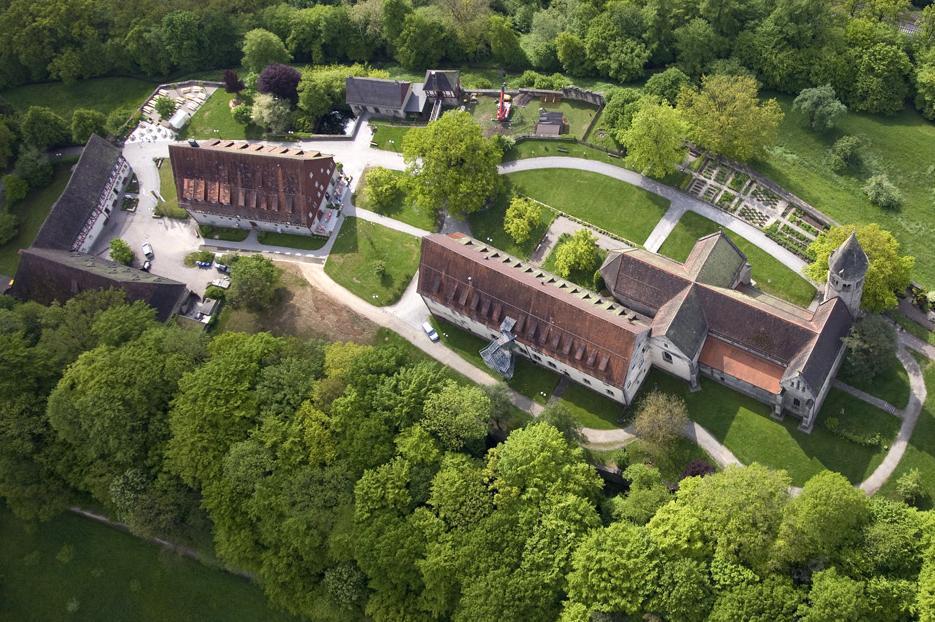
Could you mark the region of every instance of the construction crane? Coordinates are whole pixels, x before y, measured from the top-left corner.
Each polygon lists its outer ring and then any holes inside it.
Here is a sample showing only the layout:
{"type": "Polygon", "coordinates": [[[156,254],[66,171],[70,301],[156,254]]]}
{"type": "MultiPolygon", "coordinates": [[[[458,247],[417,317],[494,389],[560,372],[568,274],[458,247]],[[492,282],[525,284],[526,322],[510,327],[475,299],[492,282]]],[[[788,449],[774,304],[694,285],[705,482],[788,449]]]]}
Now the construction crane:
{"type": "Polygon", "coordinates": [[[511,108],[510,96],[505,93],[505,88],[506,84],[504,81],[501,86],[496,117],[497,122],[503,122],[509,119],[511,108]]]}

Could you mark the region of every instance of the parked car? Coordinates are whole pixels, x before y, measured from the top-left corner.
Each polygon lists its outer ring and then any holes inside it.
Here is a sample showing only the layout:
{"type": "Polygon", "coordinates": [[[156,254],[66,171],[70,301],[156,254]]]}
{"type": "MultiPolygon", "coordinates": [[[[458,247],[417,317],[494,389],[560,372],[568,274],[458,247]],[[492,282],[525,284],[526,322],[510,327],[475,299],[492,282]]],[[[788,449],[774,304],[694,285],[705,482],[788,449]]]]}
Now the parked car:
{"type": "Polygon", "coordinates": [[[154,253],[153,248],[150,243],[147,242],[142,244],[142,250],[145,257],[151,260],[154,258],[154,253]]]}
{"type": "Polygon", "coordinates": [[[437,332],[433,326],[429,322],[425,322],[421,325],[423,330],[432,342],[439,342],[439,336],[437,332]]]}
{"type": "Polygon", "coordinates": [[[202,261],[196,261],[196,266],[203,269],[208,269],[212,266],[212,262],[202,261]]]}
{"type": "Polygon", "coordinates": [[[224,264],[219,263],[215,265],[217,271],[224,274],[229,274],[230,272],[230,267],[224,264]]]}
{"type": "Polygon", "coordinates": [[[151,268],[151,261],[147,259],[143,263],[140,269],[146,272],[149,272],[151,268]]]}

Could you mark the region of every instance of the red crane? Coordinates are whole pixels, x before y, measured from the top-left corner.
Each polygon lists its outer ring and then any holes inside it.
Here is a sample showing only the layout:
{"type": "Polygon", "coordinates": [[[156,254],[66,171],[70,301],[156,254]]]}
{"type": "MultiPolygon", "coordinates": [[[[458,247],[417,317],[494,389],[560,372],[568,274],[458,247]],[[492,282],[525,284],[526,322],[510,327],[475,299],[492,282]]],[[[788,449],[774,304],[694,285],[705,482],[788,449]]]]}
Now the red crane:
{"type": "Polygon", "coordinates": [[[508,119],[510,112],[510,103],[505,100],[505,82],[502,83],[500,92],[496,119],[500,122],[506,121],[508,119]]]}

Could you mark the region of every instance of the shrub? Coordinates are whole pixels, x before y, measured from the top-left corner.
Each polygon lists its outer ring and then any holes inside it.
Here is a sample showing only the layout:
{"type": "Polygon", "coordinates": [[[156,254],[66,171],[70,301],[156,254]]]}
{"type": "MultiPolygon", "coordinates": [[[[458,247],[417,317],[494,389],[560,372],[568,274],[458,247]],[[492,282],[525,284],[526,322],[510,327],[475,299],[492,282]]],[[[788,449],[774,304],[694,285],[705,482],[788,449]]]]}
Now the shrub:
{"type": "Polygon", "coordinates": [[[694,476],[702,477],[716,472],[716,469],[706,461],[701,459],[694,459],[686,465],[679,477],[679,480],[694,476]]]}
{"type": "Polygon", "coordinates": [[[840,174],[849,169],[857,169],[862,163],[861,151],[864,145],[864,141],[860,137],[849,135],[845,135],[836,141],[829,150],[828,159],[829,167],[836,173],[840,174]]]}
{"type": "Polygon", "coordinates": [[[386,266],[384,260],[376,260],[373,265],[374,273],[382,279],[386,274],[386,266]]]}
{"type": "Polygon", "coordinates": [[[480,78],[475,81],[473,86],[477,89],[490,89],[495,88],[491,80],[484,78],[480,78]]]}
{"type": "Polygon", "coordinates": [[[169,119],[176,110],[176,105],[175,101],[168,97],[164,96],[160,96],[155,99],[154,106],[155,109],[162,119],[169,119]]]}
{"type": "Polygon", "coordinates": [[[863,187],[863,191],[867,196],[871,203],[884,209],[897,209],[902,203],[902,196],[899,190],[889,180],[885,174],[879,174],[871,177],[863,187]]]}
{"type": "Polygon", "coordinates": [[[210,298],[215,300],[224,301],[226,296],[226,290],[222,288],[218,287],[214,285],[209,285],[205,291],[204,298],[210,298]]]}
{"type": "Polygon", "coordinates": [[[189,267],[194,267],[197,262],[214,262],[214,253],[208,250],[200,250],[189,253],[184,260],[184,264],[189,267]]]}
{"type": "Polygon", "coordinates": [[[7,243],[17,235],[19,223],[17,217],[6,209],[0,209],[0,245],[7,243]]]}
{"type": "Polygon", "coordinates": [[[107,116],[104,125],[104,129],[109,136],[121,136],[134,124],[138,118],[139,112],[130,107],[121,107],[110,112],[107,116]]]}
{"type": "Polygon", "coordinates": [[[3,180],[4,192],[6,200],[6,204],[9,206],[13,205],[24,199],[27,195],[29,190],[29,185],[27,181],[14,173],[4,175],[3,180]]]}
{"type": "Polygon", "coordinates": [[[234,120],[238,123],[244,125],[248,125],[252,122],[251,113],[251,107],[245,104],[240,104],[232,108],[231,113],[234,120]]]}
{"type": "Polygon", "coordinates": [[[664,447],[672,443],[681,436],[683,430],[688,422],[687,409],[684,401],[676,395],[667,394],[657,390],[653,390],[642,399],[634,424],[636,432],[639,436],[656,445],[664,447]]]}
{"type": "Polygon", "coordinates": [[[914,505],[924,498],[925,492],[922,483],[922,477],[920,472],[917,468],[913,468],[900,476],[896,481],[896,492],[900,499],[909,505],[914,505]]]}
{"type": "Polygon", "coordinates": [[[224,71],[223,79],[225,92],[237,94],[241,92],[245,87],[244,81],[240,79],[236,71],[228,69],[224,71]]]}
{"type": "Polygon", "coordinates": [[[120,238],[115,238],[110,241],[109,249],[111,259],[116,262],[125,265],[132,265],[135,255],[128,243],[120,238]]]}

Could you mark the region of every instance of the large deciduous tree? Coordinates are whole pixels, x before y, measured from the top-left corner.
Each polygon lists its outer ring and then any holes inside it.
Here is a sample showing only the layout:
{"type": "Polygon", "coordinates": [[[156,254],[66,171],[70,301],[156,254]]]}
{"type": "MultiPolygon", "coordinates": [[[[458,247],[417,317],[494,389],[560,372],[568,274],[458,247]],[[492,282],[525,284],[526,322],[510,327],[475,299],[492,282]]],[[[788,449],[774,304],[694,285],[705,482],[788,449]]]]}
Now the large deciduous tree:
{"type": "Polygon", "coordinates": [[[266,129],[275,134],[281,134],[289,128],[294,117],[288,101],[280,99],[271,94],[260,94],[255,97],[250,116],[251,120],[257,125],[266,129]]]}
{"type": "Polygon", "coordinates": [[[258,77],[256,87],[258,92],[271,94],[281,99],[295,103],[298,99],[297,91],[301,77],[299,71],[287,65],[279,63],[274,63],[265,67],[258,77]]]}
{"type": "Polygon", "coordinates": [[[250,71],[258,73],[267,66],[274,63],[287,63],[291,61],[291,56],[282,40],[274,34],[264,29],[257,28],[247,32],[244,36],[242,65],[250,71]]]}
{"type": "Polygon", "coordinates": [[[641,106],[633,117],[629,127],[618,135],[618,139],[627,149],[626,162],[628,166],[653,177],[662,177],[676,171],[679,164],[684,160],[686,149],[685,142],[689,129],[680,111],[664,103],[649,102],[641,106]]]}
{"type": "Polygon", "coordinates": [[[408,132],[403,143],[403,154],[410,177],[409,198],[423,208],[431,212],[445,210],[454,215],[462,216],[481,209],[495,192],[498,182],[497,166],[502,155],[492,140],[485,138],[470,114],[465,112],[448,112],[425,128],[408,132]]]}
{"type": "Polygon", "coordinates": [[[900,255],[900,245],[893,235],[876,224],[872,223],[865,225],[846,225],[834,227],[820,235],[809,248],[816,258],[806,269],[807,274],[818,282],[827,280],[828,261],[831,254],[841,246],[851,233],[855,233],[860,244],[867,256],[869,264],[864,284],[861,307],[872,312],[879,312],[894,307],[897,303],[896,292],[902,292],[908,286],[915,261],[915,257],[900,255]]]}
{"type": "Polygon", "coordinates": [[[476,450],[486,434],[491,404],[485,393],[478,387],[464,387],[453,381],[448,381],[439,391],[428,398],[425,402],[421,424],[423,428],[437,438],[442,447],[450,451],[456,451],[466,447],[476,450]]]}
{"type": "Polygon", "coordinates": [[[395,204],[401,193],[399,173],[382,167],[376,167],[368,170],[366,174],[366,183],[364,193],[370,206],[379,213],[384,213],[395,204]]]}
{"type": "Polygon", "coordinates": [[[597,243],[597,239],[589,229],[581,228],[561,242],[555,250],[555,271],[564,278],[569,278],[575,273],[589,277],[598,268],[601,255],[597,243]]]}
{"type": "Polygon", "coordinates": [[[783,113],[778,103],[772,99],[762,103],[758,98],[756,81],[752,77],[740,76],[711,75],[703,78],[701,90],[684,89],[679,98],[679,107],[690,126],[690,138],[700,146],[728,157],[743,161],[751,159],[762,152],[775,141],[783,113]]]}
{"type": "Polygon", "coordinates": [[[680,397],[655,390],[643,397],[634,423],[636,431],[639,436],[656,445],[663,447],[671,446],[682,434],[689,422],[687,408],[684,401],[680,397]]]}
{"type": "Polygon", "coordinates": [[[92,134],[103,135],[105,132],[104,126],[106,121],[106,116],[99,111],[86,109],[77,109],[73,112],[71,124],[71,134],[72,142],[83,145],[87,142],[92,134]]]}
{"type": "Polygon", "coordinates": [[[847,113],[847,107],[838,100],[834,89],[829,83],[818,87],[803,89],[793,102],[793,108],[801,113],[810,128],[816,131],[826,131],[834,128],[837,124],[847,113]]]}
{"type": "Polygon", "coordinates": [[[540,224],[542,207],[536,202],[526,197],[515,196],[511,199],[504,218],[504,230],[517,244],[523,244],[527,242],[535,228],[540,224]]]}
{"type": "Polygon", "coordinates": [[[65,120],[49,108],[40,106],[32,106],[27,109],[20,126],[21,133],[24,141],[40,150],[44,150],[48,148],[66,144],[70,141],[71,133],[65,120]]]}
{"type": "Polygon", "coordinates": [[[231,270],[231,284],[227,299],[234,305],[241,305],[253,310],[263,310],[269,308],[273,303],[280,284],[281,270],[268,259],[260,255],[251,255],[238,258],[233,264],[231,270]]]}
{"type": "Polygon", "coordinates": [[[847,348],[843,369],[845,376],[869,384],[890,366],[897,349],[897,335],[894,326],[880,315],[872,314],[861,319],[854,325],[849,334],[843,341],[847,348]]]}

